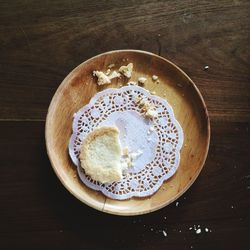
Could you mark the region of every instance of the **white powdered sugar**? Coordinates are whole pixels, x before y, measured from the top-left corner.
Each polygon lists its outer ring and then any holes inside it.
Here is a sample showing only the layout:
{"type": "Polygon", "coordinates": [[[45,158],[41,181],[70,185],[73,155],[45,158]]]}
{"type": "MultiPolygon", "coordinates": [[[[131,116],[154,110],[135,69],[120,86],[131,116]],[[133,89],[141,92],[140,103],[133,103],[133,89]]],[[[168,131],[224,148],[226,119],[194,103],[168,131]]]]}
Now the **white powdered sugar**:
{"type": "Polygon", "coordinates": [[[120,200],[127,199],[131,197],[143,197],[151,195],[158,190],[162,183],[173,175],[176,171],[178,167],[180,159],[180,152],[183,142],[183,132],[181,127],[175,118],[172,108],[167,101],[157,96],[153,96],[146,90],[138,86],[126,86],[118,89],[114,89],[110,88],[96,94],[87,105],[82,108],[74,115],[73,126],[73,132],[70,139],[69,146],[69,153],[73,162],[77,167],[79,176],[82,182],[89,187],[95,190],[99,190],[105,195],[111,198],[120,200]],[[120,133],[119,137],[122,148],[128,148],[133,157],[133,164],[124,175],[122,181],[104,184],[95,181],[85,174],[80,164],[79,157],[80,147],[86,135],[97,127],[111,125],[115,126],[119,129],[120,133]],[[134,99],[142,98],[154,106],[157,115],[146,119],[142,109],[134,99]]]}

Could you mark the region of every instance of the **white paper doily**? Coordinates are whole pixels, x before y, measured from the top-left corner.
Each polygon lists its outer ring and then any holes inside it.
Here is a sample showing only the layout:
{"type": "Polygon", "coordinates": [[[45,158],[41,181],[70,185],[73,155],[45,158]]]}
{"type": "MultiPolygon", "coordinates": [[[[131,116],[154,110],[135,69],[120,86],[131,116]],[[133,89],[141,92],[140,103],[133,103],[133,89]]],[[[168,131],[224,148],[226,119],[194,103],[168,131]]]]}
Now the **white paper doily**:
{"type": "Polygon", "coordinates": [[[128,86],[117,89],[110,88],[98,93],[91,99],[90,103],[79,110],[74,116],[72,129],[73,131],[69,144],[69,153],[73,162],[77,167],[79,176],[82,182],[92,189],[101,191],[105,195],[113,199],[117,199],[121,200],[130,198],[134,196],[139,197],[143,197],[151,195],[158,190],[162,183],[173,175],[176,171],[178,167],[180,159],[180,152],[183,142],[183,132],[181,127],[175,118],[172,108],[167,101],[157,96],[151,95],[146,89],[136,86],[128,86]],[[103,184],[93,180],[88,176],[84,172],[80,165],[79,157],[80,147],[87,134],[97,127],[106,125],[113,125],[119,128],[120,134],[120,141],[122,148],[127,147],[133,152],[140,150],[144,153],[134,161],[133,167],[128,170],[128,172],[121,181],[108,184],[103,184]],[[144,119],[143,112],[135,100],[136,97],[140,97],[154,105],[157,112],[157,117],[150,119],[144,119]]]}

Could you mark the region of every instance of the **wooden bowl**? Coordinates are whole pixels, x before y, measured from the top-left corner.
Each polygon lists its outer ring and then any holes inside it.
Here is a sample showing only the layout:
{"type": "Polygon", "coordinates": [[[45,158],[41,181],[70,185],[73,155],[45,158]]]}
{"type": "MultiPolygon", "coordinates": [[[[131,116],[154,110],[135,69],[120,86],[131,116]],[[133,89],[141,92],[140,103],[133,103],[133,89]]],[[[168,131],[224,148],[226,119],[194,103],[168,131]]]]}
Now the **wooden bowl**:
{"type": "Polygon", "coordinates": [[[63,81],[57,90],[52,100],[47,114],[45,134],[46,140],[47,152],[53,168],[56,174],[64,186],[77,198],[84,203],[98,210],[109,213],[119,215],[136,215],[148,213],[159,209],[171,203],[183,194],[192,184],[199,174],[204,164],[208,152],[210,137],[210,126],[208,114],[204,101],[199,91],[193,82],[184,72],[171,62],[159,56],[148,52],[135,50],[119,50],[101,54],[90,59],[81,64],[72,71],[63,81]],[[72,163],[68,153],[68,145],[72,130],[72,120],[73,114],[86,104],[97,92],[110,87],[118,87],[122,84],[127,84],[124,80],[114,80],[111,85],[102,87],[97,85],[96,80],[92,75],[93,70],[106,70],[109,65],[115,63],[115,69],[130,62],[134,62],[134,70],[131,81],[136,81],[139,76],[145,76],[148,78],[145,88],[166,99],[173,108],[176,117],[183,129],[184,133],[184,143],[181,152],[181,159],[179,167],[174,176],[165,182],[155,194],[149,197],[143,198],[132,198],[124,201],[114,200],[107,198],[100,192],[92,190],[84,185],[80,180],[77,175],[76,167],[72,163]],[[159,76],[160,83],[156,84],[151,78],[153,74],[159,76]]]}

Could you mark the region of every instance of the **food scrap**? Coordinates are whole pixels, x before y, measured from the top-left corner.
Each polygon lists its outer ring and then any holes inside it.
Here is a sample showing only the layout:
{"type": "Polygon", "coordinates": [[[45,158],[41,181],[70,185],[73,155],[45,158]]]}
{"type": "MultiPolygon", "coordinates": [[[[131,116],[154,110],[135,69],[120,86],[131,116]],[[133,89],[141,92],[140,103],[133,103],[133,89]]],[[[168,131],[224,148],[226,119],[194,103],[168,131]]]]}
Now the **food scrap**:
{"type": "Polygon", "coordinates": [[[114,71],[110,74],[109,79],[112,80],[113,79],[121,76],[120,73],[116,72],[118,71],[114,71]]]}
{"type": "Polygon", "coordinates": [[[142,85],[144,85],[147,80],[147,78],[143,77],[139,77],[138,79],[138,83],[142,85]]]}
{"type": "Polygon", "coordinates": [[[144,112],[144,116],[147,118],[153,118],[157,116],[157,113],[155,109],[154,110],[154,105],[153,105],[146,100],[142,99],[144,98],[138,97],[135,100],[136,102],[142,110],[144,112]]]}
{"type": "Polygon", "coordinates": [[[114,63],[110,64],[108,66],[109,70],[110,69],[116,66],[115,65],[114,63]]]}
{"type": "Polygon", "coordinates": [[[148,108],[145,114],[146,119],[147,118],[151,118],[151,119],[156,117],[157,116],[157,112],[151,107],[149,108],[148,108]]]}
{"type": "Polygon", "coordinates": [[[111,82],[110,78],[104,73],[101,71],[93,71],[93,76],[96,76],[98,79],[97,83],[99,84],[97,85],[101,85],[110,84],[111,82]]]}
{"type": "Polygon", "coordinates": [[[157,81],[158,80],[158,76],[157,75],[153,75],[152,78],[153,81],[157,81]]]}
{"type": "Polygon", "coordinates": [[[139,150],[138,150],[134,152],[129,152],[128,147],[125,147],[123,150],[123,158],[121,159],[121,163],[122,169],[127,169],[134,166],[133,165],[133,164],[136,159],[140,157],[143,153],[143,151],[139,150]]]}
{"type": "Polygon", "coordinates": [[[93,76],[96,76],[98,78],[97,83],[99,85],[103,85],[110,84],[112,79],[119,77],[120,77],[120,73],[119,73],[115,71],[113,71],[110,75],[111,70],[109,68],[106,73],[106,74],[101,71],[93,71],[93,76]]]}
{"type": "Polygon", "coordinates": [[[109,75],[111,71],[112,70],[108,68],[105,74],[108,75],[109,75]]]}
{"type": "Polygon", "coordinates": [[[162,230],[162,232],[165,238],[166,236],[167,238],[167,232],[164,230],[162,230]]]}
{"type": "Polygon", "coordinates": [[[130,63],[126,66],[122,66],[119,68],[119,72],[125,76],[125,77],[130,78],[131,78],[133,69],[133,63],[130,63]]]}
{"type": "Polygon", "coordinates": [[[128,156],[129,154],[128,146],[127,148],[126,146],[123,150],[123,154],[124,156],[128,156]]]}

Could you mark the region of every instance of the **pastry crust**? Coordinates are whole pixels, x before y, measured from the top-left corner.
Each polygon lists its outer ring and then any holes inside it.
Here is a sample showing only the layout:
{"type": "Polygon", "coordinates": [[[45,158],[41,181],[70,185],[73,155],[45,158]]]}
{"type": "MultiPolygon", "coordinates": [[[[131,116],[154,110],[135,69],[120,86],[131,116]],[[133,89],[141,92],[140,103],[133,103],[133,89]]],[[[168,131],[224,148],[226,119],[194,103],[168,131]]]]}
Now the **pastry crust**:
{"type": "Polygon", "coordinates": [[[122,178],[122,172],[120,160],[121,156],[121,147],[119,143],[119,131],[116,127],[108,126],[104,126],[96,129],[89,133],[83,143],[80,150],[80,157],[81,167],[85,170],[86,174],[91,176],[92,179],[98,181],[102,183],[108,183],[118,181],[122,178]]]}
{"type": "Polygon", "coordinates": [[[122,66],[119,68],[119,72],[123,74],[125,77],[130,78],[131,78],[133,70],[133,63],[130,63],[126,66],[122,66]]]}

